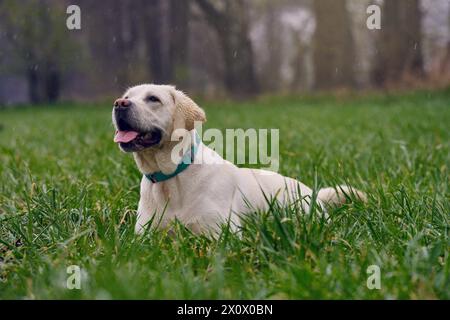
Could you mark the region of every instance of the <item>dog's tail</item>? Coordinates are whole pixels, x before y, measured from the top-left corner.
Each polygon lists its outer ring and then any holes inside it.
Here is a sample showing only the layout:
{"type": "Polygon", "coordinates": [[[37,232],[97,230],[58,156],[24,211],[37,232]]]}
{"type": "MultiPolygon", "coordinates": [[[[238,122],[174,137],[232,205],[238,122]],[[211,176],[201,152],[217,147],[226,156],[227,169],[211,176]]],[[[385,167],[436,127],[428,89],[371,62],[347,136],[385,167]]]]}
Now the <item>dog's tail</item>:
{"type": "Polygon", "coordinates": [[[337,206],[342,205],[346,203],[351,202],[351,199],[358,199],[363,202],[367,202],[367,198],[365,193],[354,188],[349,186],[339,185],[335,187],[329,187],[320,189],[318,193],[318,199],[322,201],[324,204],[328,205],[337,206]]]}

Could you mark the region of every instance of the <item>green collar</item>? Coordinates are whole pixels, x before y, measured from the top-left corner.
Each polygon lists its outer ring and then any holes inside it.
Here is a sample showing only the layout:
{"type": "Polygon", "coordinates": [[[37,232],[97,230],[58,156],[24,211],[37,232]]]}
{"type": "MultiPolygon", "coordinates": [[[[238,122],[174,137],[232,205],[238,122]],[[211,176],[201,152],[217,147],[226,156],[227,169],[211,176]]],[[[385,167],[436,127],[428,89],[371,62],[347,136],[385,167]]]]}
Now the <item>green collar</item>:
{"type": "Polygon", "coordinates": [[[146,178],[153,183],[161,182],[169,179],[177,175],[186,169],[193,161],[198,149],[198,145],[199,145],[201,141],[199,136],[195,130],[195,140],[191,147],[189,151],[185,153],[180,164],[179,164],[174,172],[170,174],[165,174],[160,171],[154,173],[146,174],[145,175],[146,178]]]}

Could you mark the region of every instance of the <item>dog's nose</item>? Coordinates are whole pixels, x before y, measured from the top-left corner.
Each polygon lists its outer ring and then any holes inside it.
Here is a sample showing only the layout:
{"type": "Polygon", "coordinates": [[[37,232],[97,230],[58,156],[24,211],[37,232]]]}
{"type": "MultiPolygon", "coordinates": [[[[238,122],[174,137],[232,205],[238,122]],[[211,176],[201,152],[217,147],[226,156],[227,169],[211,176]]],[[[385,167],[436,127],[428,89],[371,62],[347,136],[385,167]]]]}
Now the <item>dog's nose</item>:
{"type": "Polygon", "coordinates": [[[129,107],[131,105],[131,101],[127,99],[124,99],[121,98],[117,99],[114,103],[114,107],[129,107]]]}

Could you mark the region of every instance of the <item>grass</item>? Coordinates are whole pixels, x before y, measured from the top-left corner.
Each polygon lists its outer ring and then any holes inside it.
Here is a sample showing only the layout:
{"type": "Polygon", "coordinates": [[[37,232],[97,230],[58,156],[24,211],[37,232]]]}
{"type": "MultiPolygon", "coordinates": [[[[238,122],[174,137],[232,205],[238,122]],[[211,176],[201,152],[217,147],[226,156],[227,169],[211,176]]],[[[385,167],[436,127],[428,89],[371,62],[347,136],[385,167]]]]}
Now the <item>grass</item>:
{"type": "Polygon", "coordinates": [[[208,116],[207,128],[280,128],[280,173],[301,179],[307,185],[318,187],[348,182],[369,194],[368,204],[357,203],[333,210],[328,224],[316,215],[301,215],[295,210],[274,205],[271,210],[247,218],[241,239],[225,231],[218,240],[193,235],[177,223],[173,237],[160,230],[137,237],[133,231],[138,197],[140,176],[131,157],[120,153],[112,141],[113,129],[110,123],[110,105],[70,105],[31,107],[0,111],[0,298],[39,299],[131,298],[240,299],[450,299],[449,260],[449,158],[450,90],[437,92],[419,92],[405,95],[353,97],[266,97],[258,101],[237,103],[203,103],[208,116]],[[68,290],[66,267],[78,264],[82,270],[81,290],[68,290]],[[368,265],[378,265],[381,270],[381,290],[369,290],[366,285],[368,265]]]}

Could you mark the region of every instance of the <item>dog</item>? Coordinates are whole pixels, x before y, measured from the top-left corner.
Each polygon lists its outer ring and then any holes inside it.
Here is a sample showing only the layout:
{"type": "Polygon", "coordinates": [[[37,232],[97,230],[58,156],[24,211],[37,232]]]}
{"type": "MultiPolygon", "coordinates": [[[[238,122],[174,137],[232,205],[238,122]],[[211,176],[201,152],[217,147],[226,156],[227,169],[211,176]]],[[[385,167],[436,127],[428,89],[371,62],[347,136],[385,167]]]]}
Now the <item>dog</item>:
{"type": "MultiPolygon", "coordinates": [[[[140,197],[135,228],[135,233],[141,233],[151,224],[164,229],[176,218],[194,233],[219,232],[222,224],[226,223],[234,230],[239,230],[242,216],[260,210],[267,210],[270,204],[269,199],[279,201],[283,206],[300,200],[303,212],[309,212],[313,195],[312,189],[294,179],[261,169],[239,168],[232,163],[225,160],[213,150],[201,142],[194,128],[195,124],[206,122],[205,111],[183,92],[170,85],[143,84],[129,88],[123,96],[115,101],[112,112],[112,120],[116,130],[114,140],[123,152],[132,153],[138,168],[143,175],[140,185],[140,197]],[[179,157],[174,161],[174,153],[179,157]]],[[[351,194],[364,201],[366,195],[359,190],[346,186],[320,189],[315,200],[319,206],[325,210],[327,206],[343,204],[351,194]]]]}

